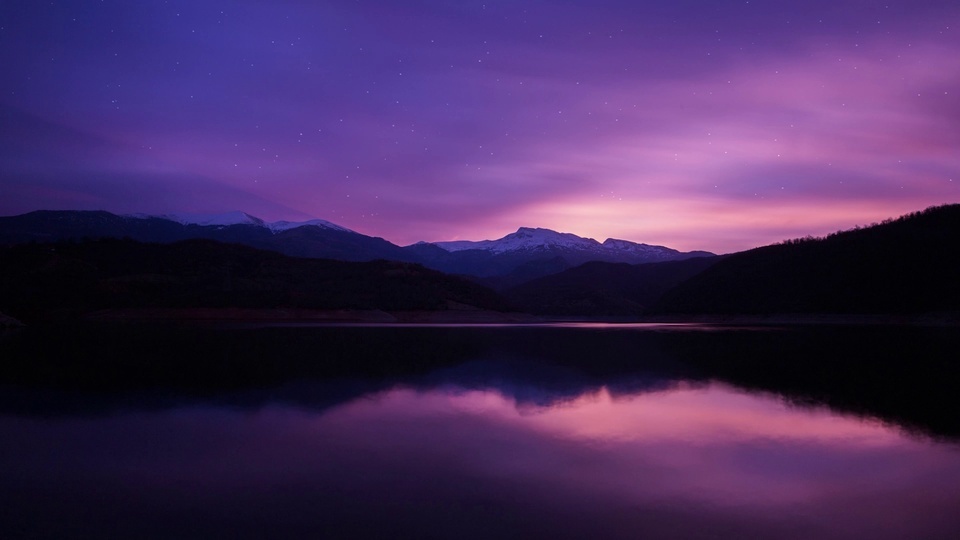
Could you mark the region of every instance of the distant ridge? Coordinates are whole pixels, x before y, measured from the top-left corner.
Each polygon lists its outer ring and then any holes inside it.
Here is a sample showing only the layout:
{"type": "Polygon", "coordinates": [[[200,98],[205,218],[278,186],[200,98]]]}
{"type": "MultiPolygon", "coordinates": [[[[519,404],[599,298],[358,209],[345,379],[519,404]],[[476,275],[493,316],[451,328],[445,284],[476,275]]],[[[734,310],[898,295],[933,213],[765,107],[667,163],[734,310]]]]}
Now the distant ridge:
{"type": "MultiPolygon", "coordinates": [[[[517,231],[497,240],[436,242],[432,244],[452,253],[469,250],[480,250],[498,254],[522,251],[549,250],[567,250],[594,253],[604,257],[643,259],[635,262],[652,262],[656,260],[674,260],[696,256],[709,256],[713,253],[699,251],[684,253],[667,247],[637,243],[609,238],[602,243],[590,238],[584,238],[571,233],[564,233],[542,228],[521,227],[517,231]]],[[[625,260],[617,262],[630,262],[625,260]]]]}
{"type": "Polygon", "coordinates": [[[103,238],[129,238],[145,242],[167,243],[191,239],[208,239],[266,249],[293,256],[351,261],[369,261],[379,259],[414,262],[403,249],[381,238],[369,237],[323,220],[296,222],[281,221],[268,223],[254,216],[238,211],[219,214],[172,214],[157,216],[138,214],[121,216],[102,211],[36,211],[17,216],[0,217],[0,245],[12,245],[30,242],[43,242],[103,238]]]}
{"type": "Polygon", "coordinates": [[[136,214],[129,216],[136,218],[153,218],[168,219],[186,225],[215,226],[250,225],[264,227],[274,232],[279,232],[305,226],[312,226],[348,232],[354,232],[347,228],[321,219],[296,222],[284,221],[268,222],[242,211],[234,211],[220,214],[194,214],[186,213],[164,214],[154,216],[150,215],[136,214]]]}
{"type": "Polygon", "coordinates": [[[555,247],[574,249],[595,249],[602,245],[592,239],[580,237],[571,233],[560,233],[549,229],[521,227],[514,233],[509,234],[497,240],[437,242],[433,244],[449,252],[453,252],[474,249],[490,251],[494,253],[501,253],[512,251],[535,249],[544,249],[555,247]]]}
{"type": "Polygon", "coordinates": [[[934,315],[936,320],[960,320],[960,213],[960,204],[930,208],[868,227],[832,234],[825,238],[802,238],[730,255],[637,265],[592,262],[506,288],[502,293],[519,308],[534,314],[569,316],[604,316],[683,317],[709,315],[777,316],[778,320],[852,320],[849,316],[934,315]]]}
{"type": "Polygon", "coordinates": [[[168,219],[186,225],[217,226],[240,225],[244,225],[265,226],[265,222],[261,219],[241,211],[234,211],[220,214],[195,214],[183,213],[167,214],[156,216],[143,216],[135,215],[131,217],[141,217],[145,218],[156,217],[163,219],[168,219]]]}
{"type": "Polygon", "coordinates": [[[190,239],[208,239],[266,249],[292,256],[353,261],[389,260],[418,263],[439,271],[484,279],[488,285],[502,288],[547,275],[591,261],[638,263],[671,260],[712,255],[706,252],[683,253],[669,248],[609,239],[604,243],[570,234],[535,228],[523,228],[499,240],[475,242],[433,243],[422,242],[402,248],[381,238],[367,236],[331,222],[320,219],[299,222],[279,221],[271,223],[241,211],[216,214],[116,215],[101,211],[37,211],[17,216],[0,217],[0,245],[94,238],[129,238],[141,241],[166,243],[190,239]]]}
{"type": "Polygon", "coordinates": [[[699,257],[710,257],[715,255],[704,251],[682,252],[667,247],[636,243],[624,240],[608,239],[602,243],[592,239],[542,228],[521,227],[515,232],[496,240],[440,242],[429,244],[420,243],[405,248],[416,252],[428,266],[450,273],[466,274],[486,278],[484,282],[500,290],[590,262],[600,262],[635,264],[680,260],[699,257]]]}
{"type": "MultiPolygon", "coordinates": [[[[363,261],[383,260],[416,263],[441,272],[469,275],[473,281],[501,291],[516,306],[533,313],[550,315],[676,317],[703,315],[895,315],[940,314],[954,320],[960,316],[960,204],[933,207],[869,227],[835,233],[823,238],[802,238],[721,257],[701,252],[683,253],[666,248],[608,239],[605,243],[544,229],[523,228],[499,240],[443,245],[420,243],[402,248],[380,238],[369,237],[323,221],[269,224],[242,212],[190,217],[119,216],[106,212],[40,211],[13,217],[0,217],[0,245],[45,244],[66,240],[74,242],[100,238],[122,238],[155,244],[168,244],[184,240],[212,240],[270,250],[295,257],[363,261]],[[652,248],[656,257],[673,256],[674,260],[631,264],[603,258],[610,253],[639,257],[652,248]]],[[[84,262],[65,275],[83,277],[90,269],[84,262]]],[[[216,258],[201,259],[214,266],[216,258]]]]}

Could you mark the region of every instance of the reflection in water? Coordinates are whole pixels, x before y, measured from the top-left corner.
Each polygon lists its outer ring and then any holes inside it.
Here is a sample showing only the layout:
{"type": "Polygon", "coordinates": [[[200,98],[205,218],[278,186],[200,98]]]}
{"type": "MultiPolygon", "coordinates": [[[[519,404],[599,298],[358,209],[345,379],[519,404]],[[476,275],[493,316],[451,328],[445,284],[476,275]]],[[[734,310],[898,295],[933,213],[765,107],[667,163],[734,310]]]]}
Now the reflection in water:
{"type": "Polygon", "coordinates": [[[520,402],[497,391],[448,386],[425,391],[401,387],[354,399],[320,413],[278,405],[250,411],[199,407],[51,421],[0,416],[0,429],[9,443],[1,448],[3,527],[14,536],[251,537],[583,538],[690,537],[869,538],[949,537],[960,532],[955,509],[960,505],[960,451],[953,445],[910,438],[890,426],[837,415],[823,408],[797,408],[769,395],[744,393],[723,384],[695,385],[680,383],[671,389],[613,397],[606,389],[548,406],[520,402]]]}
{"type": "Polygon", "coordinates": [[[729,538],[960,538],[960,450],[957,446],[958,375],[955,352],[960,346],[956,329],[834,328],[743,331],[713,327],[606,325],[529,328],[370,328],[364,327],[205,329],[68,328],[56,338],[27,332],[0,344],[0,532],[3,538],[125,537],[148,538],[729,538]]]}

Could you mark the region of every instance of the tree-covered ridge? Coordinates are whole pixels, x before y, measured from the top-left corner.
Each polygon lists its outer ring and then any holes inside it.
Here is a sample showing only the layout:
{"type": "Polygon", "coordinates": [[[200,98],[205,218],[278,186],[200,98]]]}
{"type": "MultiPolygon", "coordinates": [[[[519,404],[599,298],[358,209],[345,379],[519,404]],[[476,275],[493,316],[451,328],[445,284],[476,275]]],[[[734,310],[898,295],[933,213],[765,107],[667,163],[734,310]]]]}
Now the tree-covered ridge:
{"type": "Polygon", "coordinates": [[[878,313],[907,314],[959,311],[960,304],[960,205],[944,205],[913,213],[869,227],[835,233],[822,238],[807,238],[792,240],[731,255],[702,273],[686,281],[667,293],[655,307],[657,313],[722,313],[755,314],[784,313],[878,313]]]}

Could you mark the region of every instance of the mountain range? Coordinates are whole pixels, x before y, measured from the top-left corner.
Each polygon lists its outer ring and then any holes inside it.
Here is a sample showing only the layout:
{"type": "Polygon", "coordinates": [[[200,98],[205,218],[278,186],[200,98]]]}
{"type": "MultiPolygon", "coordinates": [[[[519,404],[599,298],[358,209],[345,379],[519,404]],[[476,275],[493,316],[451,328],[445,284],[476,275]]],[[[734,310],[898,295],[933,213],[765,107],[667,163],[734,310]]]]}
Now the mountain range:
{"type": "Polygon", "coordinates": [[[613,316],[681,319],[703,315],[877,315],[936,316],[938,320],[956,320],[960,313],[960,204],[933,207],[867,227],[834,233],[822,238],[807,237],[722,256],[681,253],[666,248],[609,240],[604,243],[543,229],[522,229],[499,240],[399,246],[325,222],[269,224],[242,213],[220,216],[119,216],[103,212],[38,212],[0,219],[0,311],[19,318],[32,312],[42,319],[45,314],[146,306],[173,307],[356,309],[390,311],[482,310],[488,312],[520,311],[532,314],[571,317],[613,316]],[[657,262],[609,262],[626,253],[629,261],[644,257],[675,258],[657,262]],[[470,276],[450,276],[460,264],[470,276]]]}
{"type": "Polygon", "coordinates": [[[791,314],[822,315],[905,315],[936,314],[956,318],[960,312],[960,204],[933,207],[863,228],[837,232],[822,238],[803,237],[724,256],[635,265],[594,262],[518,285],[502,292],[520,309],[536,314],[593,316],[598,315],[648,316],[658,318],[709,315],[736,315],[763,316],[791,314]]]}
{"type": "Polygon", "coordinates": [[[140,241],[166,243],[190,239],[209,239],[275,251],[289,256],[354,261],[390,260],[416,263],[445,273],[471,276],[490,286],[500,289],[577,266],[591,260],[633,264],[685,259],[713,255],[702,251],[684,253],[670,248],[611,239],[603,242],[546,229],[523,228],[498,240],[420,243],[403,248],[378,237],[370,237],[325,220],[268,222],[243,212],[209,215],[190,214],[148,215],[117,215],[102,211],[37,211],[17,216],[0,217],[0,245],[92,238],[128,238],[140,241]]]}

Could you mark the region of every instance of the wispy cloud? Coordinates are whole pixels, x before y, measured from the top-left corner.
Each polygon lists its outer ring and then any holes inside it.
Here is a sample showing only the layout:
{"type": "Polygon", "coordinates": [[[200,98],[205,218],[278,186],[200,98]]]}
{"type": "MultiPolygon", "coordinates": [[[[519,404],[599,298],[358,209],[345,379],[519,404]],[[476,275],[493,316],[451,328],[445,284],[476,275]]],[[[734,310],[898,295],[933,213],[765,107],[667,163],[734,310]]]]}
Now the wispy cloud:
{"type": "Polygon", "coordinates": [[[685,248],[731,251],[785,238],[827,232],[960,198],[960,8],[940,2],[835,2],[726,4],[609,2],[478,4],[369,2],[361,9],[352,3],[218,2],[83,7],[66,1],[56,13],[41,5],[9,12],[0,59],[8,74],[0,83],[0,105],[36,120],[7,128],[0,151],[5,179],[20,178],[16,197],[3,202],[8,213],[94,200],[106,209],[129,207],[130,188],[150,213],[158,178],[203,178],[202,196],[189,196],[173,180],[167,202],[207,212],[230,211],[236,203],[268,219],[320,217],[397,242],[497,237],[523,226],[542,226],[597,237],[612,236],[685,248]],[[39,125],[72,133],[56,144],[39,125]],[[44,179],[44,189],[21,190],[30,177],[44,179]],[[96,175],[129,179],[122,191],[96,175]],[[59,187],[52,168],[64,174],[59,187]]]}

